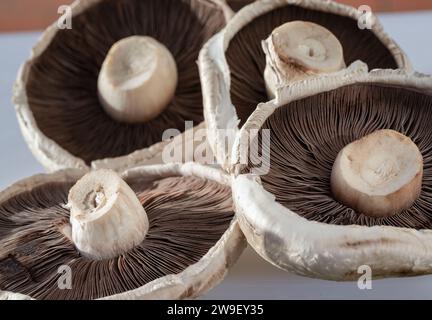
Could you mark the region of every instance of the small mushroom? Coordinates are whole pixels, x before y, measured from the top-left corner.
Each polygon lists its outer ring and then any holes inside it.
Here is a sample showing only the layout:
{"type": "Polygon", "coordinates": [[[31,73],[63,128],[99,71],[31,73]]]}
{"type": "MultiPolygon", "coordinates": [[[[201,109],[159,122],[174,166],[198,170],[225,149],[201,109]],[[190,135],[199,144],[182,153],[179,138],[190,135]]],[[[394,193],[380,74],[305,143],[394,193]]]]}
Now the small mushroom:
{"type": "MultiPolygon", "coordinates": [[[[183,134],[188,128],[184,121],[191,121],[195,127],[203,122],[202,96],[198,68],[196,61],[202,45],[224,26],[231,10],[224,1],[212,0],[94,0],[90,1],[76,1],[71,5],[73,28],[59,30],[56,23],[49,27],[34,48],[29,60],[24,63],[18,75],[14,92],[14,99],[18,120],[25,139],[36,158],[50,171],[67,168],[112,168],[120,171],[132,163],[136,165],[160,162],[161,150],[173,140],[163,138],[165,131],[171,128],[183,134]]],[[[182,147],[188,138],[184,135],[182,147]]]]}
{"type": "Polygon", "coordinates": [[[432,126],[432,77],[399,70],[375,70],[368,72],[364,65],[357,64],[331,75],[311,78],[292,84],[281,90],[281,101],[274,100],[258,106],[241,130],[233,154],[242,155],[242,141],[251,141],[252,150],[248,155],[247,164],[240,162],[240,155],[236,159],[233,195],[241,227],[252,247],[269,262],[283,269],[308,276],[334,280],[353,280],[359,277],[358,268],[368,264],[374,277],[407,276],[432,273],[432,179],[432,126]],[[264,135],[270,136],[270,144],[263,139],[264,135]],[[265,152],[269,157],[261,156],[265,152]]]}
{"type": "Polygon", "coordinates": [[[230,177],[218,170],[191,163],[136,167],[120,174],[110,170],[97,170],[89,172],[71,169],[50,174],[36,176],[22,181],[0,193],[0,298],[9,299],[170,299],[193,298],[208,290],[222,280],[228,269],[236,260],[246,245],[233,213],[230,184],[230,177]],[[62,275],[59,270],[70,270],[70,286],[65,288],[58,285],[62,275]]]}
{"type": "Polygon", "coordinates": [[[238,131],[258,105],[269,100],[268,96],[273,97],[278,81],[284,84],[294,80],[298,81],[318,66],[319,73],[338,70],[359,60],[367,64],[370,69],[395,69],[400,68],[411,70],[408,59],[396,43],[387,36],[375,15],[370,16],[372,29],[360,29],[358,23],[363,15],[355,8],[332,1],[312,0],[281,0],[279,1],[257,1],[241,9],[229,22],[226,27],[207,43],[201,52],[199,61],[204,103],[204,112],[208,131],[207,138],[219,163],[227,169],[233,164],[231,157],[231,145],[226,145],[226,140],[234,141],[238,131]],[[280,44],[290,43],[287,52],[275,51],[274,40],[280,44]],[[331,59],[322,60],[324,48],[331,54],[331,59]],[[279,72],[281,77],[285,75],[290,79],[273,79],[279,72]],[[314,34],[313,44],[305,35],[314,34]],[[296,62],[296,68],[291,68],[293,62],[296,62]],[[311,53],[315,58],[306,58],[311,53]],[[274,33],[279,33],[282,37],[277,37],[274,33]],[[264,51],[262,46],[264,40],[264,51]]]}

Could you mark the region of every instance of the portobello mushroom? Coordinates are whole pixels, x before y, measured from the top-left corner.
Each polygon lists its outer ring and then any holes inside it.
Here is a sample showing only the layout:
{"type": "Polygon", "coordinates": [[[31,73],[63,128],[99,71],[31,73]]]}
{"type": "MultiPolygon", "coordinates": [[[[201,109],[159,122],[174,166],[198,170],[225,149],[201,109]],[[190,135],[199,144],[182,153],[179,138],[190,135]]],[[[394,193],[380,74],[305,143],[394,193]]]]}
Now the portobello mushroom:
{"type": "Polygon", "coordinates": [[[94,170],[89,172],[77,169],[69,169],[50,174],[38,175],[19,182],[0,193],[0,298],[9,299],[29,298],[34,299],[178,299],[195,297],[210,289],[222,279],[245,247],[245,242],[233,213],[230,183],[230,177],[219,170],[210,168],[194,163],[136,167],[120,174],[107,169],[94,170]],[[62,278],[61,270],[70,270],[70,286],[66,288],[58,285],[62,278]]]}
{"type": "MultiPolygon", "coordinates": [[[[255,2],[240,10],[227,26],[206,44],[200,54],[200,72],[204,95],[204,112],[208,129],[208,140],[218,161],[227,168],[232,164],[230,152],[234,140],[239,128],[243,125],[259,103],[268,101],[273,96],[268,94],[268,84],[265,75],[270,56],[265,44],[273,37],[278,28],[288,23],[300,22],[320,26],[325,29],[339,41],[343,55],[344,63],[347,67],[359,59],[367,64],[370,69],[393,69],[402,68],[411,70],[407,57],[393,40],[388,37],[376,17],[372,14],[370,18],[372,29],[359,28],[359,22],[363,18],[362,13],[355,8],[332,1],[328,2],[317,0],[283,0],[269,1],[264,0],[255,2]],[[226,140],[232,143],[227,145],[226,140]]],[[[311,46],[306,37],[297,45],[302,45],[304,53],[308,52],[314,55],[316,49],[321,48],[311,46]]],[[[305,64],[300,67],[308,67],[305,73],[310,70],[311,64],[305,64]]],[[[321,72],[338,70],[324,68],[321,72]]],[[[304,25],[296,31],[305,30],[304,25]]],[[[292,35],[292,30],[285,33],[292,35]]]]}
{"type": "Polygon", "coordinates": [[[72,3],[72,29],[59,30],[56,23],[49,27],[34,48],[30,58],[21,68],[16,83],[14,95],[17,117],[24,137],[36,158],[50,171],[67,168],[110,167],[121,170],[132,165],[147,163],[160,163],[160,152],[168,142],[162,139],[166,129],[175,129],[181,132],[185,131],[185,121],[192,121],[194,127],[203,121],[201,85],[196,61],[202,45],[214,34],[224,27],[229,9],[223,1],[201,0],[89,0],[72,3]]]}
{"type": "Polygon", "coordinates": [[[432,77],[399,70],[374,70],[368,73],[366,65],[358,63],[345,70],[291,84],[280,91],[280,99],[259,105],[241,130],[233,152],[237,164],[233,170],[237,175],[233,183],[233,195],[241,227],[249,243],[262,257],[282,269],[308,276],[334,280],[352,280],[358,277],[357,269],[365,264],[371,267],[373,277],[406,276],[432,273],[432,232],[432,148],[432,77]],[[251,141],[251,152],[246,150],[244,141],[251,141]],[[247,156],[246,164],[240,161],[242,154],[247,156]]]}

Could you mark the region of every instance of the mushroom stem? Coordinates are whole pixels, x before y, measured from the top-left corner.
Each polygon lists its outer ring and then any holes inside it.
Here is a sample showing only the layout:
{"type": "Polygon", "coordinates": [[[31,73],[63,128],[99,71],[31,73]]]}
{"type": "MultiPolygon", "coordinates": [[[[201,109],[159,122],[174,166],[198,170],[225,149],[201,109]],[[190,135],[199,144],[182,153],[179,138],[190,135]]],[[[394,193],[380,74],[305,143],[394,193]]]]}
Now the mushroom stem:
{"type": "Polygon", "coordinates": [[[279,87],[285,86],[295,81],[301,80],[318,74],[338,71],[346,67],[344,60],[342,46],[338,39],[327,29],[314,23],[302,21],[292,21],[284,24],[274,29],[270,36],[261,44],[266,55],[266,67],[264,73],[264,78],[268,95],[270,98],[274,98],[276,92],[279,87]]]}
{"type": "Polygon", "coordinates": [[[334,196],[342,203],[366,215],[374,217],[385,217],[394,215],[411,206],[420,195],[422,185],[423,167],[423,158],[416,144],[409,138],[395,131],[386,129],[377,131],[347,145],[339,153],[334,163],[331,178],[331,188],[334,196]]]}
{"type": "Polygon", "coordinates": [[[105,110],[111,117],[120,122],[137,123],[149,121],[159,115],[169,103],[173,97],[176,89],[178,77],[176,62],[168,49],[158,41],[148,36],[131,36],[116,42],[109,51],[102,65],[98,79],[98,91],[100,101],[105,110]]]}
{"type": "Polygon", "coordinates": [[[149,224],[146,212],[134,192],[118,174],[110,170],[96,170],[85,175],[71,188],[68,198],[68,206],[70,210],[70,221],[72,229],[72,240],[82,255],[92,259],[101,260],[115,257],[126,252],[143,241],[148,230],[149,224]]]}

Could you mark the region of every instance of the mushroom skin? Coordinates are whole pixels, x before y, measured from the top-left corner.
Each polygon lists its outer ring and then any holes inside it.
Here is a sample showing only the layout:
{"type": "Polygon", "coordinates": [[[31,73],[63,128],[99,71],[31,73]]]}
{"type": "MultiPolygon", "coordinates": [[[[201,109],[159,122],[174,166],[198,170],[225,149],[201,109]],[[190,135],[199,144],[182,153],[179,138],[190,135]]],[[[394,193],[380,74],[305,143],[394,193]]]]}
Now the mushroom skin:
{"type": "MultiPolygon", "coordinates": [[[[208,291],[220,282],[226,275],[229,269],[236,261],[246,246],[245,239],[238,226],[237,219],[233,218],[232,222],[219,240],[202,257],[199,261],[191,265],[179,273],[167,275],[152,281],[138,288],[109,296],[101,297],[100,300],[185,299],[195,298],[208,291]]],[[[228,186],[232,185],[230,176],[217,169],[211,168],[195,163],[173,164],[142,166],[131,168],[121,173],[122,180],[131,181],[144,179],[150,181],[172,177],[196,177],[213,181],[228,186]]],[[[89,171],[74,169],[67,169],[48,174],[41,174],[19,181],[0,193],[0,204],[11,198],[50,183],[74,183],[89,171]]],[[[0,299],[32,299],[34,297],[0,290],[0,299]]]]}
{"type": "Polygon", "coordinates": [[[0,291],[0,301],[3,300],[35,300],[28,296],[21,294],[10,292],[4,291],[0,291]]]}
{"type": "MultiPolygon", "coordinates": [[[[232,171],[236,173],[233,183],[233,197],[240,225],[249,243],[259,255],[272,264],[284,270],[311,277],[338,281],[356,280],[362,275],[358,271],[360,266],[366,265],[371,267],[373,278],[432,274],[432,230],[426,229],[418,230],[411,228],[377,225],[372,226],[358,225],[337,225],[308,220],[276,201],[276,196],[265,189],[259,176],[249,173],[245,165],[240,163],[238,158],[236,166],[232,171]]],[[[240,141],[247,136],[257,137],[257,131],[263,124],[279,107],[303,98],[354,84],[370,84],[400,88],[404,88],[430,96],[432,95],[432,77],[420,74],[415,74],[402,70],[375,70],[368,72],[366,66],[360,63],[338,72],[321,77],[308,79],[282,89],[279,102],[274,100],[259,106],[242,128],[236,141],[240,141]]],[[[234,145],[233,155],[240,155],[241,143],[234,145]]]]}
{"type": "Polygon", "coordinates": [[[357,281],[362,274],[358,272],[360,266],[366,265],[371,267],[373,279],[389,277],[404,277],[431,274],[432,256],[432,230],[419,230],[390,227],[341,226],[309,221],[276,202],[274,196],[268,192],[251,176],[241,175],[233,183],[233,194],[240,226],[249,244],[260,256],[273,265],[283,270],[304,276],[328,280],[341,281],[357,281]]]}
{"type": "MultiPolygon", "coordinates": [[[[265,67],[265,57],[261,47],[261,41],[266,39],[274,28],[271,20],[263,20],[269,18],[279,19],[277,11],[284,11],[320,13],[331,16],[326,21],[332,21],[339,16],[343,19],[350,19],[357,29],[357,22],[361,15],[357,9],[334,1],[326,2],[319,0],[279,0],[275,1],[265,0],[253,2],[239,11],[221,32],[208,41],[201,51],[199,59],[200,74],[203,92],[204,114],[208,130],[207,138],[215,156],[225,170],[229,170],[236,161],[233,159],[232,148],[226,146],[226,140],[235,141],[235,137],[257,104],[267,101],[264,82],[262,78],[265,67]],[[248,27],[261,33],[267,28],[271,29],[255,44],[248,42],[248,50],[243,49],[245,44],[240,43],[238,51],[230,53],[230,47],[234,44],[238,44],[236,40],[248,27]],[[244,55],[241,59],[263,53],[261,61],[253,61],[251,69],[245,67],[244,61],[234,62],[240,52],[244,55]],[[247,93],[240,84],[250,84],[255,84],[247,93]]],[[[366,32],[371,32],[388,51],[397,67],[411,71],[412,69],[408,58],[402,50],[384,31],[376,16],[372,14],[373,24],[372,30],[366,32]]],[[[347,61],[349,52],[344,51],[347,66],[357,60],[347,61]]],[[[241,40],[251,41],[250,35],[246,34],[241,40]]],[[[374,65],[373,68],[392,68],[387,65],[385,66],[374,65]]],[[[294,20],[305,20],[305,17],[295,17],[294,20]]],[[[317,17],[313,17],[310,21],[316,21],[317,17]]],[[[289,21],[281,21],[277,26],[289,21]]],[[[372,52],[371,57],[376,56],[376,52],[372,52]]],[[[278,91],[275,99],[280,99],[278,91]]],[[[365,34],[365,30],[360,31],[365,34]]]]}

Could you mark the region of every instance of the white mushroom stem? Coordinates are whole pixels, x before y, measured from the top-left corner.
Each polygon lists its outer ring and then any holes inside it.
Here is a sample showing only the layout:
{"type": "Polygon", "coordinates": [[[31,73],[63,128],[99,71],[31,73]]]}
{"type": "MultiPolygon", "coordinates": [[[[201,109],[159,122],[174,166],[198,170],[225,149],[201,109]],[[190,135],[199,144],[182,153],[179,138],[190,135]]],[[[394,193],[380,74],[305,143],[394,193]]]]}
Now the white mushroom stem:
{"type": "Polygon", "coordinates": [[[163,44],[148,36],[131,36],[115,43],[109,51],[100,71],[98,79],[98,92],[101,103],[107,113],[118,122],[137,123],[149,121],[159,115],[166,107],[172,99],[176,89],[178,77],[176,63],[170,52],[163,44]]]}
{"type": "Polygon", "coordinates": [[[411,139],[393,130],[379,130],[349,144],[340,151],[334,163],[331,179],[331,188],[334,196],[341,202],[368,216],[377,217],[384,217],[394,215],[411,206],[420,195],[422,185],[423,167],[423,158],[418,148],[411,139]]]}
{"type": "Polygon", "coordinates": [[[284,24],[274,29],[270,36],[262,43],[263,49],[266,55],[266,67],[264,73],[264,77],[268,96],[273,99],[278,88],[314,75],[338,71],[346,67],[343,55],[343,49],[341,44],[337,38],[327,29],[314,23],[302,21],[292,21],[284,24]]]}
{"type": "Polygon", "coordinates": [[[80,179],[70,190],[67,204],[70,209],[71,237],[76,247],[82,255],[92,259],[106,259],[115,257],[126,252],[143,241],[148,230],[149,224],[146,213],[135,193],[118,174],[110,170],[97,170],[89,173],[80,179]]]}

